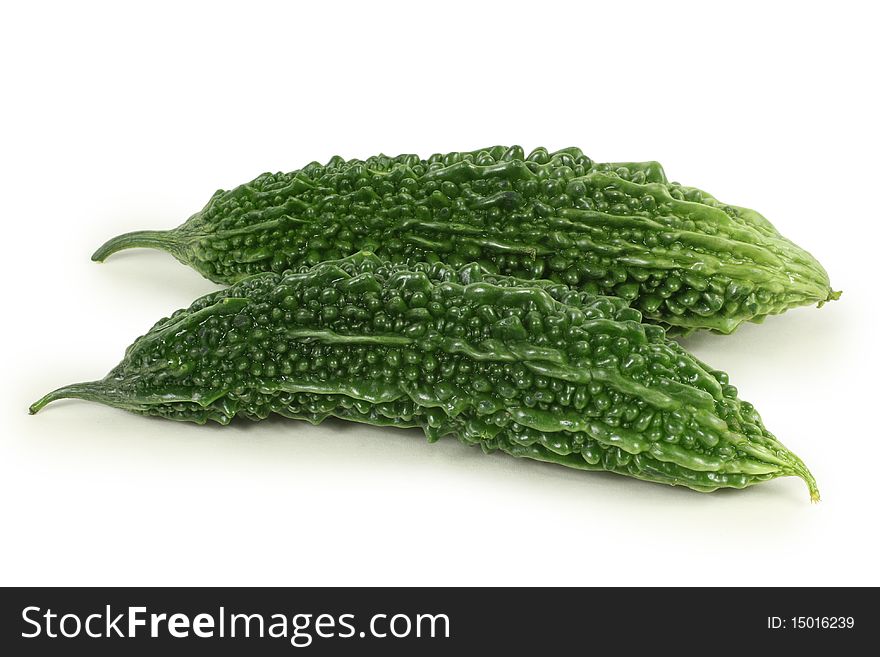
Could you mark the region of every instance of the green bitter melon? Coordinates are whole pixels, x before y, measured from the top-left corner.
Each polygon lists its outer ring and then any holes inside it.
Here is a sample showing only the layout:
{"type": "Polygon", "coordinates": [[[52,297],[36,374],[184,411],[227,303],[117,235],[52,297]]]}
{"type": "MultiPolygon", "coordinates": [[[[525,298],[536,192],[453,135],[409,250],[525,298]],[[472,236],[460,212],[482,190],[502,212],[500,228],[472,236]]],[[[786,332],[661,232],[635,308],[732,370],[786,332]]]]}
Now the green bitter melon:
{"type": "Polygon", "coordinates": [[[590,292],[623,297],[648,318],[686,331],[702,327],[729,334],[743,321],[756,321],[796,306],[825,302],[835,298],[826,271],[811,255],[782,236],[764,217],[749,209],[726,204],[697,189],[669,182],[657,162],[597,164],[574,147],[551,153],[539,147],[526,157],[520,147],[495,147],[473,152],[438,154],[424,160],[414,155],[372,157],[364,161],[335,157],[323,166],[315,162],[293,173],[265,174],[230,191],[219,190],[202,210],[171,231],[138,231],[111,239],[92,256],[98,261],[125,247],[162,248],[215,282],[231,283],[258,272],[288,270],[369,249],[387,261],[408,263],[441,261],[457,267],[473,261],[494,272],[529,279],[547,278],[590,292]]]}
{"type": "Polygon", "coordinates": [[[725,487],[740,488],[781,476],[796,475],[807,481],[812,499],[819,499],[815,481],[803,463],[766,430],[753,406],[739,398],[724,373],[711,370],[666,336],[661,326],[640,323],[640,313],[618,298],[597,296],[549,281],[528,282],[487,273],[475,264],[456,269],[441,264],[391,265],[367,253],[293,272],[259,274],[203,298],[158,323],[129,347],[122,362],[101,380],[62,387],[32,405],[32,414],[57,398],[84,398],[142,414],[185,421],[229,423],[235,415],[260,420],[273,413],[317,423],[330,416],[377,425],[422,428],[431,442],[448,433],[482,448],[586,470],[603,470],[706,492],[725,487]]]}

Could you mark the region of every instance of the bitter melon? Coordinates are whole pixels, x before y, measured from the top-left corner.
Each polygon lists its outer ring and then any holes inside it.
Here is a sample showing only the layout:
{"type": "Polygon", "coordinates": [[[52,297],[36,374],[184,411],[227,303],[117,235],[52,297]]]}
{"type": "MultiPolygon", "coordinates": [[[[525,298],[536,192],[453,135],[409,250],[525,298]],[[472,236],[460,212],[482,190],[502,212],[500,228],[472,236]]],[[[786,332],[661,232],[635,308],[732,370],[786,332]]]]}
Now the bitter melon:
{"type": "Polygon", "coordinates": [[[490,271],[527,279],[548,278],[586,291],[623,297],[648,318],[685,331],[702,327],[729,334],[743,321],[756,321],[796,306],[836,299],[825,270],[811,255],[782,236],[764,217],[751,210],[723,203],[697,189],[669,182],[657,162],[596,164],[574,147],[551,153],[539,147],[526,157],[520,147],[496,147],[473,152],[437,154],[424,161],[415,155],[371,157],[365,161],[334,158],[324,166],[314,163],[291,173],[265,174],[230,191],[219,190],[203,209],[173,231],[137,231],[111,239],[92,255],[98,261],[125,247],[162,248],[215,282],[232,283],[257,272],[280,272],[369,249],[387,261],[405,263],[441,261],[458,267],[474,260],[490,271]]]}
{"type": "Polygon", "coordinates": [[[546,280],[527,283],[486,272],[475,264],[456,269],[442,264],[390,265],[369,253],[292,272],[259,274],[204,297],[160,322],[127,349],[123,361],[101,380],[62,387],[32,405],[32,414],[54,400],[79,397],[143,414],[201,423],[211,420],[225,425],[238,415],[258,421],[273,413],[317,423],[330,416],[377,425],[422,428],[431,442],[448,433],[482,448],[586,470],[602,470],[702,491],[743,487],[790,474],[805,479],[813,500],[818,498],[817,484],[803,463],[765,429],[755,408],[740,399],[724,373],[711,370],[666,336],[661,326],[640,323],[640,313],[620,299],[595,295],[546,280]]]}

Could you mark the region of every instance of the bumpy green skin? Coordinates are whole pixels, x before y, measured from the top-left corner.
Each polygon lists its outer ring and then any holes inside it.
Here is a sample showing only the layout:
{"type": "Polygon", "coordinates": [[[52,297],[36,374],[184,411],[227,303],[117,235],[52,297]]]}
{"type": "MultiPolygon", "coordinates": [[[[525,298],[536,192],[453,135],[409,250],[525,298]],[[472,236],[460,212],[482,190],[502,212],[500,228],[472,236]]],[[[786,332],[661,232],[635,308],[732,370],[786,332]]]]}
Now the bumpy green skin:
{"type": "Polygon", "coordinates": [[[122,362],[103,380],[60,388],[30,407],[33,413],[55,399],[74,397],[97,401],[138,413],[200,423],[210,420],[225,424],[237,415],[260,420],[273,413],[317,423],[330,416],[371,424],[422,428],[431,442],[448,433],[483,448],[587,470],[605,470],[651,481],[710,491],[723,487],[739,488],[784,475],[804,477],[815,500],[819,496],[814,480],[802,462],[767,432],[752,405],[741,401],[723,373],[712,371],[666,337],[662,327],[640,323],[640,314],[620,299],[596,296],[547,281],[532,284],[484,272],[477,264],[456,270],[445,265],[390,265],[367,253],[293,273],[257,275],[201,299],[161,321],[129,347],[122,362]]]}
{"type": "Polygon", "coordinates": [[[728,334],[744,321],[760,321],[767,315],[836,298],[824,269],[811,255],[780,235],[768,221],[754,211],[721,203],[702,191],[668,182],[657,162],[596,164],[574,147],[553,153],[540,148],[525,157],[521,147],[497,147],[474,152],[439,154],[423,161],[413,154],[345,161],[336,156],[323,166],[315,162],[293,173],[265,174],[231,191],[218,191],[204,209],[175,230],[133,232],[108,241],[92,257],[100,261],[119,249],[144,246],[165,249],[215,282],[231,283],[258,272],[280,272],[369,249],[387,261],[409,263],[442,261],[455,267],[474,261],[491,271],[527,279],[546,278],[591,292],[623,297],[650,319],[683,329],[707,328],[728,334]]]}

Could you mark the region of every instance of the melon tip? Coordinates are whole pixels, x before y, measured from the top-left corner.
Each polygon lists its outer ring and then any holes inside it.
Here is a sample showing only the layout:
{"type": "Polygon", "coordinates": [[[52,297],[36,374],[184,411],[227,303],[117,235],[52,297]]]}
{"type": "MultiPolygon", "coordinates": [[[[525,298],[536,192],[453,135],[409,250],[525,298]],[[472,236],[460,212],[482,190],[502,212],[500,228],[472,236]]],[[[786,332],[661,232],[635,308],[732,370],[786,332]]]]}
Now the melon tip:
{"type": "Polygon", "coordinates": [[[841,291],[830,290],[828,294],[825,299],[820,300],[816,306],[820,308],[830,301],[834,301],[839,300],[843,292],[841,291]]]}

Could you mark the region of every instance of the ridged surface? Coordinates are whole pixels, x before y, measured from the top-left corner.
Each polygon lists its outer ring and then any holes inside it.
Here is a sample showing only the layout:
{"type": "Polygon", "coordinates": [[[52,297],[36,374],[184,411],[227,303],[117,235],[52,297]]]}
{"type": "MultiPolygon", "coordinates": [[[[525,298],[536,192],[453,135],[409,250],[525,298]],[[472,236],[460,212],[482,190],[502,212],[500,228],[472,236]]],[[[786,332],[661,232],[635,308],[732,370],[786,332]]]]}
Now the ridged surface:
{"type": "Polygon", "coordinates": [[[729,333],[744,321],[756,321],[796,306],[819,303],[836,298],[824,269],[811,255],[780,235],[766,219],[754,211],[720,202],[705,192],[670,182],[657,162],[597,164],[574,147],[551,153],[539,147],[526,157],[521,148],[499,146],[474,152],[439,154],[425,160],[413,155],[371,157],[365,161],[333,158],[325,165],[314,163],[292,173],[265,174],[231,191],[218,191],[204,209],[175,230],[129,233],[110,240],[92,256],[100,261],[119,249],[144,246],[165,249],[215,282],[231,283],[254,273],[285,270],[369,250],[388,261],[407,263],[442,261],[456,267],[475,260],[490,271],[527,279],[547,278],[585,291],[623,297],[647,317],[685,330],[707,328],[729,333]]]}
{"type": "Polygon", "coordinates": [[[618,298],[596,296],[545,280],[531,283],[487,273],[475,264],[456,269],[442,264],[388,265],[370,253],[293,272],[257,275],[197,301],[160,322],[129,347],[122,362],[103,380],[60,388],[31,406],[32,413],[56,399],[76,396],[136,412],[184,421],[228,423],[235,415],[259,420],[273,413],[317,423],[330,416],[372,424],[422,428],[431,441],[448,434],[483,448],[587,470],[604,470],[707,492],[722,487],[741,488],[786,474],[804,478],[814,499],[818,498],[815,482],[802,462],[766,431],[754,407],[740,399],[724,373],[710,370],[667,337],[661,327],[640,323],[640,314],[618,298]]]}

